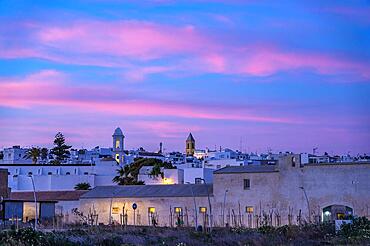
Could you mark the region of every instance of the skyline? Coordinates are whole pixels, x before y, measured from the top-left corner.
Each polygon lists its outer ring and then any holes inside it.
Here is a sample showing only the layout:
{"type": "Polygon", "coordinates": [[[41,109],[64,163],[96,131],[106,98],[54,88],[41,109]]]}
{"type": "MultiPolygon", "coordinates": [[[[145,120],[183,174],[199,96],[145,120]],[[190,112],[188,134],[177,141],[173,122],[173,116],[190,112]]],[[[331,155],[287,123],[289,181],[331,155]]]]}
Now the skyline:
{"type": "Polygon", "coordinates": [[[156,150],[162,141],[167,150],[185,150],[184,142],[189,132],[193,132],[197,148],[220,146],[239,149],[241,138],[246,150],[264,152],[270,148],[274,151],[310,152],[317,146],[319,153],[354,154],[370,153],[370,5],[368,1],[338,1],[335,5],[318,1],[303,1],[296,3],[265,1],[189,1],[185,3],[170,0],[141,2],[113,0],[112,1],[39,1],[0,1],[0,21],[7,24],[0,27],[0,148],[14,145],[31,146],[51,146],[55,134],[59,131],[65,135],[67,142],[75,147],[111,146],[111,135],[118,125],[124,132],[127,149],[142,147],[149,150],[156,150]]]}

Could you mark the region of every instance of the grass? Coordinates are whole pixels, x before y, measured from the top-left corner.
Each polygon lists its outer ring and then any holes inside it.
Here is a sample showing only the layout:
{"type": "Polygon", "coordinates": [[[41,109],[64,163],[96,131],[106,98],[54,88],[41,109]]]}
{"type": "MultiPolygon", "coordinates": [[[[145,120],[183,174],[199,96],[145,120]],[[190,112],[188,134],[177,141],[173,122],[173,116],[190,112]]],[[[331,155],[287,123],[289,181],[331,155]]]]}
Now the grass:
{"type": "Polygon", "coordinates": [[[353,225],[345,225],[340,233],[335,233],[333,224],[319,224],[321,225],[308,224],[301,226],[284,226],[275,228],[266,226],[257,229],[241,228],[215,228],[212,233],[195,232],[192,228],[165,228],[143,227],[112,227],[108,226],[82,227],[61,231],[42,232],[34,230],[30,228],[17,230],[0,231],[0,245],[5,245],[9,246],[18,245],[54,245],[58,246],[81,245],[105,245],[109,246],[118,245],[169,245],[180,246],[203,245],[324,245],[370,245],[370,221],[365,218],[354,219],[353,225]]]}

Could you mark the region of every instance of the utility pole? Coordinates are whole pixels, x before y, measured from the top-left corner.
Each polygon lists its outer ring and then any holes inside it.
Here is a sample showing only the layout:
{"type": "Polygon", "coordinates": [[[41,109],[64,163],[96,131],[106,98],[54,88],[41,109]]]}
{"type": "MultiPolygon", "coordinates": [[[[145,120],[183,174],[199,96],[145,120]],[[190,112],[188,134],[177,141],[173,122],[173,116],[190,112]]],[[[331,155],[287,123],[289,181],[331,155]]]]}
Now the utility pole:
{"type": "Polygon", "coordinates": [[[206,186],[207,190],[207,193],[209,206],[210,212],[210,221],[209,219],[210,223],[210,232],[212,232],[212,222],[213,224],[212,215],[212,208],[210,200],[210,196],[208,187],[206,182],[205,179],[201,179],[207,187],[206,186]]]}
{"type": "Polygon", "coordinates": [[[195,219],[195,230],[197,230],[198,224],[197,209],[195,196],[193,191],[192,184],[189,182],[185,182],[190,185],[191,191],[193,198],[194,205],[195,219]]]}
{"type": "Polygon", "coordinates": [[[29,177],[31,178],[33,189],[34,200],[35,212],[35,222],[34,227],[35,231],[37,230],[38,218],[37,204],[36,193],[34,179],[32,174],[30,174],[29,177]]]}

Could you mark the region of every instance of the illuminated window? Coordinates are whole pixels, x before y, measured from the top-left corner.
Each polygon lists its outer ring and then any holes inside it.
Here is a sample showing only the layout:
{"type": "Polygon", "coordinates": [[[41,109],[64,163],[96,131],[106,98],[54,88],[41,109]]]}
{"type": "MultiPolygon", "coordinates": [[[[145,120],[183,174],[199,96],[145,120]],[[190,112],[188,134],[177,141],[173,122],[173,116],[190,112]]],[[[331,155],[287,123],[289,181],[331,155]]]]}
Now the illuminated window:
{"type": "Polygon", "coordinates": [[[156,210],[155,207],[150,207],[149,206],[148,211],[150,214],[154,214],[156,210]]]}
{"type": "Polygon", "coordinates": [[[119,207],[112,207],[112,214],[119,214],[119,207]]]}
{"type": "Polygon", "coordinates": [[[120,162],[120,158],[119,154],[116,154],[116,159],[118,163],[120,162]]]}
{"type": "Polygon", "coordinates": [[[249,190],[250,188],[250,179],[244,179],[244,190],[249,190]]]}
{"type": "Polygon", "coordinates": [[[207,207],[199,207],[199,212],[202,213],[206,213],[207,211],[207,207]]]}
{"type": "Polygon", "coordinates": [[[254,211],[254,210],[253,206],[247,206],[246,208],[246,212],[249,213],[253,213],[254,211]]]}
{"type": "Polygon", "coordinates": [[[118,140],[116,140],[116,145],[115,143],[116,147],[115,145],[116,148],[120,148],[120,141],[118,140]]]}
{"type": "Polygon", "coordinates": [[[182,212],[182,208],[180,207],[175,207],[175,213],[181,213],[182,212]]]}

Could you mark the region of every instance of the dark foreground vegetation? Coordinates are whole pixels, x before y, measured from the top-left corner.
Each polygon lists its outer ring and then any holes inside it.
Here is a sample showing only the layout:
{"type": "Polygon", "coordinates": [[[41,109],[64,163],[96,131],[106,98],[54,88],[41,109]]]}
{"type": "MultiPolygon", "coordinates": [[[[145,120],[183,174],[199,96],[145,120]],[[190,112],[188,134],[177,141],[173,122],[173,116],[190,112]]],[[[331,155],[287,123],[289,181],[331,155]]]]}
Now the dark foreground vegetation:
{"type": "Polygon", "coordinates": [[[31,228],[16,230],[6,230],[0,232],[0,245],[61,245],[65,246],[72,245],[174,245],[182,246],[189,245],[324,245],[370,245],[370,221],[365,218],[357,218],[352,225],[344,225],[339,233],[335,233],[334,224],[324,224],[318,225],[308,224],[300,226],[284,226],[276,228],[270,227],[261,227],[257,229],[237,228],[215,228],[212,233],[195,232],[189,228],[165,228],[143,227],[109,227],[102,226],[71,229],[63,231],[53,231],[47,232],[35,231],[31,228]]]}

